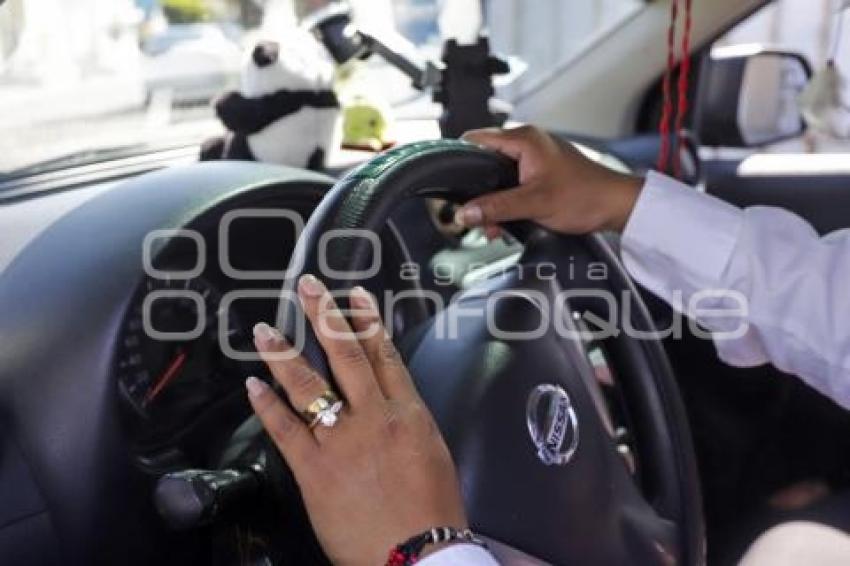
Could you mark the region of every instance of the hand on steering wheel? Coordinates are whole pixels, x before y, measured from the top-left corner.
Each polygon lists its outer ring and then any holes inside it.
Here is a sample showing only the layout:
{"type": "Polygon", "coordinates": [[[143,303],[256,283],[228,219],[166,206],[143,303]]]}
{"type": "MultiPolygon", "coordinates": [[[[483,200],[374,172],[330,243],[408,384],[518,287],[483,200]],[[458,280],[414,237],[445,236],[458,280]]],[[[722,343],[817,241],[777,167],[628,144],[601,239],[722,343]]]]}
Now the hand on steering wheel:
{"type": "MultiPolygon", "coordinates": [[[[349,295],[351,327],[323,283],[308,274],[299,280],[298,294],[302,307],[320,342],[346,403],[334,426],[308,426],[267,384],[253,377],[246,381],[250,402],[263,425],[292,470],[301,491],[312,525],[327,556],[336,564],[383,564],[392,548],[414,535],[435,526],[467,527],[454,464],[434,420],[418,394],[406,368],[382,324],[375,300],[359,286],[349,295]]],[[[271,326],[261,322],[254,329],[256,348],[296,410],[303,411],[332,388],[271,326]]]]}
{"type": "Polygon", "coordinates": [[[539,129],[529,126],[522,126],[511,129],[487,129],[471,131],[464,135],[465,140],[502,153],[516,160],[519,168],[519,186],[507,190],[491,193],[472,200],[459,210],[457,216],[458,223],[467,227],[482,226],[488,237],[493,238],[502,233],[498,223],[516,220],[532,220],[541,226],[565,234],[586,234],[602,230],[623,231],[634,206],[643,181],[634,176],[616,172],[587,158],[572,144],[562,143],[539,129]]]}

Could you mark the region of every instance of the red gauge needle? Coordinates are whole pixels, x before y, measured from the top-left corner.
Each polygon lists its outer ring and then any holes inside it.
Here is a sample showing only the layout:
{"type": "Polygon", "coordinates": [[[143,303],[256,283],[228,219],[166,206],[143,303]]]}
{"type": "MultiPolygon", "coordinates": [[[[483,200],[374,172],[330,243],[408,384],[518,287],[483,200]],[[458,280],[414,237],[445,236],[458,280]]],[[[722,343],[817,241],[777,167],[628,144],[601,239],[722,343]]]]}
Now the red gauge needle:
{"type": "Polygon", "coordinates": [[[153,387],[149,390],[144,399],[143,406],[147,405],[154,400],[163,389],[177,376],[184,365],[187,358],[186,351],[180,350],[165,370],[157,379],[153,387]]]}

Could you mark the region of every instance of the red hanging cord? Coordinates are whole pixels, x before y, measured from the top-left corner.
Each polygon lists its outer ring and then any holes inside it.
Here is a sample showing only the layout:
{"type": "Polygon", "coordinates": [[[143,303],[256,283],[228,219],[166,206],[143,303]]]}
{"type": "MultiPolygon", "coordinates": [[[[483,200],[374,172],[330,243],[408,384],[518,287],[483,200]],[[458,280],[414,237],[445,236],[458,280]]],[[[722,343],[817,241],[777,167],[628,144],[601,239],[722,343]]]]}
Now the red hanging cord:
{"type": "Polygon", "coordinates": [[[657,165],[657,169],[661,172],[667,172],[670,155],[670,134],[673,111],[672,84],[676,60],[676,35],[678,16],[679,0],[671,0],[670,24],[668,29],[667,54],[667,67],[663,80],[663,97],[662,114],[660,124],[661,147],[657,165]]]}
{"type": "Polygon", "coordinates": [[[689,108],[689,83],[691,67],[690,47],[692,23],[692,0],[685,0],[685,18],[682,42],[681,61],[678,88],[678,105],[675,129],[675,144],[673,152],[674,174],[677,178],[682,178],[680,150],[684,125],[689,108]]]}

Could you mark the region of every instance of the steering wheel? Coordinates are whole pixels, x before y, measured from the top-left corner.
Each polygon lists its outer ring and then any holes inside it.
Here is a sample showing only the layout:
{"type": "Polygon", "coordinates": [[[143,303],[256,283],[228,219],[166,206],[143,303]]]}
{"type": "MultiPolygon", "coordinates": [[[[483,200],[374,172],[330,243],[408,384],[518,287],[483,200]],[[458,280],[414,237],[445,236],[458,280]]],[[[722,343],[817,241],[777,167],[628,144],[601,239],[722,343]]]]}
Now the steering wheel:
{"type": "MultiPolygon", "coordinates": [[[[440,312],[422,330],[407,356],[412,374],[443,433],[459,469],[466,507],[474,530],[535,558],[554,563],[635,564],[704,563],[703,522],[698,478],[687,420],[672,371],[659,339],[634,336],[654,330],[650,317],[622,266],[601,236],[569,237],[555,234],[527,222],[506,227],[526,245],[519,265],[485,281],[440,312]],[[594,375],[574,312],[589,312],[618,323],[606,345],[615,362],[637,449],[638,477],[631,475],[594,401],[594,375]],[[610,317],[615,312],[627,313],[622,319],[610,317]]],[[[301,235],[290,263],[291,286],[304,273],[318,274],[333,292],[371,281],[347,279],[347,274],[375,275],[374,240],[366,236],[379,232],[400,201],[414,197],[438,197],[458,202],[517,184],[517,165],[508,158],[463,142],[443,140],[402,146],[375,159],[343,178],[315,210],[301,235]]],[[[332,380],[323,352],[309,326],[304,332],[303,353],[324,377],[332,380]]],[[[298,301],[282,301],[279,316],[282,330],[293,340],[303,319],[298,301]]]]}
{"type": "MultiPolygon", "coordinates": [[[[505,227],[525,245],[517,265],[490,277],[459,297],[416,331],[406,351],[409,367],[447,442],[459,471],[467,513],[474,530],[489,538],[505,563],[530,563],[529,558],[552,563],[633,564],[705,564],[704,527],[698,477],[689,428],[675,378],[645,305],[615,254],[602,236],[562,236],[525,221],[505,227]],[[609,321],[604,345],[613,362],[634,452],[626,464],[619,436],[601,409],[597,369],[589,358],[585,321],[609,321]]],[[[295,300],[287,300],[301,274],[319,275],[331,291],[344,291],[361,283],[382,299],[383,274],[376,243],[393,210],[406,198],[435,197],[458,202],[518,184],[516,163],[501,155],[458,141],[441,140],[403,146],[378,157],[340,180],[315,210],[301,234],[292,255],[277,324],[324,378],[333,381],[324,353],[295,300]]],[[[252,502],[253,524],[268,532],[271,545],[287,548],[277,554],[297,563],[319,563],[321,555],[287,468],[265,436],[255,417],[240,426],[221,461],[222,468],[253,462],[250,472],[227,472],[204,479],[196,471],[159,485],[163,501],[172,502],[170,516],[197,518],[200,509],[216,509],[259,489],[269,495],[252,502]]]]}

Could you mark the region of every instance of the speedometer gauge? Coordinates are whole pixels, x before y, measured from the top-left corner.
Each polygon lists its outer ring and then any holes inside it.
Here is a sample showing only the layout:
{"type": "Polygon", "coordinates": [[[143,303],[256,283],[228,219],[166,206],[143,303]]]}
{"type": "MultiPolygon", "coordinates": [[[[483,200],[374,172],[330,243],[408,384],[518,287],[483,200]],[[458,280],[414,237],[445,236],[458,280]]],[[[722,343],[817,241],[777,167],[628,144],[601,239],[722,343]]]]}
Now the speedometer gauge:
{"type": "Polygon", "coordinates": [[[144,282],[128,312],[119,340],[116,367],[119,391],[133,412],[145,422],[145,437],[155,437],[184,428],[207,407],[241,387],[246,369],[224,355],[219,340],[220,325],[225,327],[225,335],[232,349],[245,350],[250,343],[234,312],[222,312],[220,292],[206,279],[200,277],[189,280],[164,280],[149,278],[144,282]]]}

